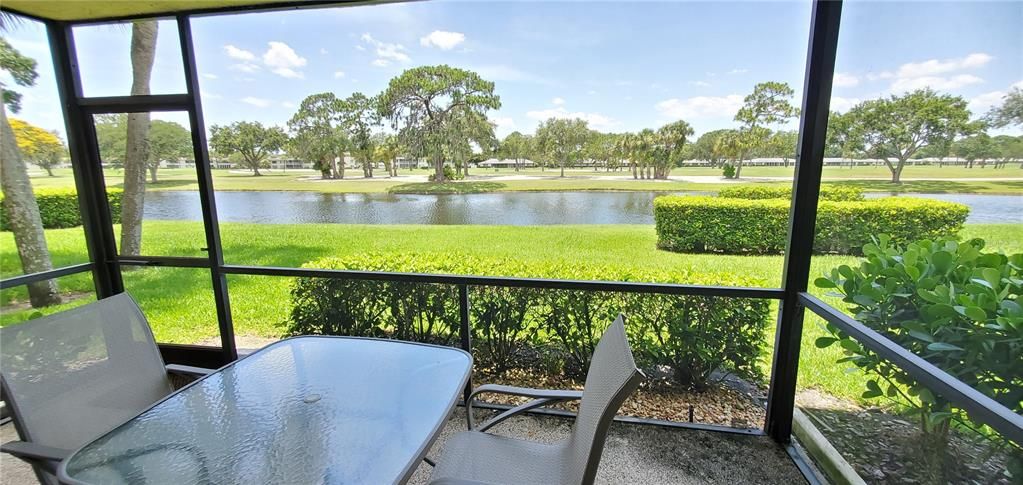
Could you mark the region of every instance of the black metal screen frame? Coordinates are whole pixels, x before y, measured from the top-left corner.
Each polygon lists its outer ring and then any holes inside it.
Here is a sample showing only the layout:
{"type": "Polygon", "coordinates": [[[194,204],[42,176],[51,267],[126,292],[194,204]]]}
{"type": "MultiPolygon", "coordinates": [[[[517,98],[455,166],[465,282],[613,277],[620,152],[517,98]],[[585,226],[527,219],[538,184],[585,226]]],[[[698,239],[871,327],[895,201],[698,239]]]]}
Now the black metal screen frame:
{"type": "MultiPolygon", "coordinates": [[[[764,433],[783,445],[791,441],[792,418],[804,309],[810,309],[927,384],[935,386],[938,393],[963,406],[974,417],[1019,442],[1023,418],[829,306],[807,293],[828,115],[842,6],[841,0],[814,0],[806,61],[793,192],[782,286],[778,288],[749,288],[622,282],[582,281],[404,273],[387,273],[232,265],[224,263],[189,19],[195,16],[381,2],[310,2],[306,5],[274,4],[149,15],[144,18],[170,17],[176,20],[185,74],[186,93],[142,96],[83,97],[72,26],[132,20],[124,17],[68,22],[39,19],[47,26],[85,232],[91,262],[0,281],[1,288],[92,270],[98,299],[124,291],[120,266],[186,267],[210,270],[222,345],[215,347],[161,344],[161,349],[167,361],[218,366],[237,359],[226,276],[233,275],[333,278],[451,284],[458,286],[460,303],[460,346],[471,353],[468,313],[468,287],[473,285],[775,299],[780,303],[764,433]],[[188,111],[209,257],[123,256],[118,256],[91,114],[171,110],[188,111]]],[[[723,427],[705,426],[710,430],[737,432],[723,427]]],[[[646,424],[665,424],[639,419],[646,424]]],[[[740,434],[762,434],[739,430],[740,434]]]]}

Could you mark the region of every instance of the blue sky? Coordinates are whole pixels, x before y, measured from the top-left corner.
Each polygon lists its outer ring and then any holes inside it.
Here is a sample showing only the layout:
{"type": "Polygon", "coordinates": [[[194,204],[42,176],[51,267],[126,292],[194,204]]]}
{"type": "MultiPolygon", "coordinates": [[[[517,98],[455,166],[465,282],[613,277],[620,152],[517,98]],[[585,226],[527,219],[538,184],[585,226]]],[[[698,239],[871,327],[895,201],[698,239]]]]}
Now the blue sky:
{"type": "MultiPolygon", "coordinates": [[[[699,132],[734,126],[733,114],[757,81],[787,81],[798,93],[792,102],[799,104],[810,15],[809,2],[659,2],[655,3],[421,2],[406,4],[264,13],[194,19],[193,26],[207,126],[245,119],[283,125],[306,95],[329,91],[343,97],[357,90],[370,95],[383,91],[389,79],[410,67],[442,63],[473,70],[495,83],[503,108],[490,114],[502,137],[513,130],[532,132],[538,121],[550,117],[581,117],[601,131],[633,131],[685,118],[699,132]]],[[[847,1],[842,24],[833,108],[844,110],[859,101],[926,86],[968,98],[976,115],[985,111],[1013,86],[1023,86],[1023,2],[893,3],[847,1]]],[[[75,29],[86,96],[127,95],[130,85],[129,26],[91,26],[75,29]]],[[[6,34],[14,46],[40,61],[40,83],[27,91],[21,118],[45,128],[63,131],[44,31],[30,22],[6,34]]],[[[183,79],[174,23],[162,22],[152,86],[154,93],[184,92],[183,79]]],[[[159,114],[161,118],[184,121],[182,114],[159,114]]]]}

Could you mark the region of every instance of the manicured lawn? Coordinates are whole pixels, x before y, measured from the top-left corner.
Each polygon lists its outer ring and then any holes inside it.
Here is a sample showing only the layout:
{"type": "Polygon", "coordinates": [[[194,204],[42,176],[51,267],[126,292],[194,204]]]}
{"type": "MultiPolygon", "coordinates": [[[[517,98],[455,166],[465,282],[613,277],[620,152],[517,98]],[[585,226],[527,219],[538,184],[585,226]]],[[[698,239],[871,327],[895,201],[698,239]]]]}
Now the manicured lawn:
{"type": "MultiPolygon", "coordinates": [[[[679,267],[698,272],[733,272],[758,277],[768,288],[780,285],[783,256],[740,256],[672,253],[655,249],[654,227],[642,225],[528,226],[444,226],[410,225],[397,226],[312,224],[292,225],[267,225],[224,223],[221,230],[226,261],[231,264],[281,266],[298,266],[318,258],[366,253],[394,254],[411,252],[473,255],[483,257],[621,265],[648,268],[679,267]]],[[[146,268],[124,272],[126,287],[146,310],[159,341],[182,343],[198,342],[218,335],[208,271],[183,268],[146,268]]],[[[237,334],[273,337],[282,335],[289,308],[290,278],[251,276],[229,276],[230,301],[237,334]]],[[[857,373],[846,373],[844,365],[833,363],[840,355],[838,348],[816,349],[812,342],[823,333],[814,317],[806,320],[800,366],[800,386],[818,386],[833,394],[854,398],[860,394],[863,378],[857,373]]],[[[147,222],[144,230],[143,253],[155,255],[192,255],[205,244],[198,222],[147,222]]],[[[961,236],[985,238],[989,248],[1011,253],[1023,251],[1023,225],[968,225],[961,236]]],[[[46,231],[56,267],[86,261],[81,228],[46,231]]],[[[0,233],[0,266],[3,276],[17,275],[19,264],[10,232],[0,233]]],[[[820,275],[840,264],[856,264],[855,256],[815,256],[812,261],[812,275],[820,275]]],[[[91,292],[91,277],[85,273],[60,279],[62,291],[91,292]]],[[[0,323],[7,324],[28,318],[34,311],[8,307],[0,317],[0,323]]],[[[2,301],[5,306],[26,299],[23,287],[2,291],[2,301]]],[[[70,304],[43,309],[41,313],[50,313],[88,300],[79,299],[70,304]]],[[[769,348],[773,346],[773,328],[765,336],[769,348]]],[[[771,349],[763,356],[765,369],[770,366],[771,349]]],[[[825,297],[831,304],[842,305],[836,298],[825,297]]]]}
{"type": "MultiPolygon", "coordinates": [[[[245,171],[214,170],[214,187],[223,191],[264,190],[309,191],[332,193],[358,193],[398,191],[405,193],[464,193],[494,191],[569,191],[592,190],[667,191],[717,191],[736,182],[697,183],[678,180],[636,180],[629,178],[628,172],[596,172],[585,170],[571,170],[561,179],[556,171],[532,169],[515,172],[509,169],[471,171],[471,180],[446,184],[416,183],[406,175],[427,176],[428,170],[401,170],[399,179],[390,179],[385,176],[372,179],[352,178],[341,180],[320,180],[317,173],[309,170],[265,171],[263,176],[256,177],[245,171]],[[506,179],[520,176],[527,179],[506,179]]],[[[905,179],[928,178],[933,180],[906,180],[900,185],[888,183],[885,167],[826,168],[823,175],[828,183],[856,186],[868,191],[894,192],[975,193],[1023,194],[1023,180],[986,181],[970,180],[974,178],[1023,178],[1023,171],[1014,165],[1001,170],[957,167],[907,167],[903,175],[905,179]]],[[[193,169],[160,169],[158,183],[148,185],[151,190],[197,190],[196,177],[193,169]]],[[[32,177],[33,187],[74,187],[69,169],[57,169],[55,178],[40,174],[32,177]]],[[[771,177],[792,177],[792,168],[776,167],[748,167],[743,170],[744,178],[771,177]]],[[[719,170],[704,168],[679,168],[672,172],[673,176],[720,177],[719,170]]],[[[123,175],[122,171],[106,170],[107,186],[120,186],[123,175]]],[[[790,181],[759,181],[742,183],[765,184],[790,184],[790,181]]]]}

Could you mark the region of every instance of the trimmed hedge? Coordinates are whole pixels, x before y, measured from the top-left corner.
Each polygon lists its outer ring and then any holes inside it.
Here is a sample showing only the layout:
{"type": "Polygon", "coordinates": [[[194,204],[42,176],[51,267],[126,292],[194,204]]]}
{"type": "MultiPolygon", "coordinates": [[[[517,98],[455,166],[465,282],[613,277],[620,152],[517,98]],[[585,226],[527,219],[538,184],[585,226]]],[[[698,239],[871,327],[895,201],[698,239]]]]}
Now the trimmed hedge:
{"type": "MultiPolygon", "coordinates": [[[[790,201],[782,199],[749,200],[702,196],[662,196],[654,200],[654,212],[659,248],[681,252],[709,252],[763,254],[782,253],[785,249],[790,201]]],[[[818,253],[861,254],[861,248],[879,234],[888,234],[896,244],[903,244],[922,239],[954,238],[960,232],[970,209],[963,204],[920,198],[890,197],[863,201],[821,201],[818,206],[814,251],[818,253]]]]}
{"type": "MultiPolygon", "coordinates": [[[[78,204],[77,193],[75,189],[58,189],[42,188],[34,191],[44,229],[55,229],[75,227],[82,224],[81,214],[78,204]]],[[[107,191],[113,223],[120,223],[122,191],[118,189],[108,188],[107,191]]],[[[1,204],[0,207],[0,230],[6,231],[10,230],[6,223],[7,216],[1,204]]],[[[0,203],[4,195],[0,194],[0,203]]]]}
{"type": "MultiPolygon", "coordinates": [[[[718,193],[718,197],[728,198],[758,200],[763,199],[782,199],[791,200],[791,186],[774,185],[770,186],[762,186],[741,185],[743,186],[728,187],[721,189],[718,193]]],[[[855,201],[864,200],[863,190],[855,187],[845,187],[830,185],[821,185],[819,199],[831,201],[855,201]]]]}
{"type": "MultiPolygon", "coordinates": [[[[639,365],[646,367],[667,366],[674,370],[676,381],[699,390],[711,384],[713,371],[722,370],[753,379],[761,378],[757,364],[765,344],[765,330],[770,322],[770,304],[766,300],[563,290],[469,286],[471,332],[477,364],[498,373],[517,368],[529,368],[543,372],[583,376],[600,335],[619,313],[625,313],[628,333],[639,365]]],[[[314,278],[298,278],[293,286],[289,333],[384,337],[456,345],[459,325],[457,289],[455,285],[314,278]]],[[[671,282],[729,286],[762,286],[763,281],[727,274],[701,274],[684,271],[649,271],[602,266],[496,261],[460,255],[364,255],[345,258],[328,258],[308,263],[304,267],[392,272],[434,273],[588,280],[671,282]]]]}

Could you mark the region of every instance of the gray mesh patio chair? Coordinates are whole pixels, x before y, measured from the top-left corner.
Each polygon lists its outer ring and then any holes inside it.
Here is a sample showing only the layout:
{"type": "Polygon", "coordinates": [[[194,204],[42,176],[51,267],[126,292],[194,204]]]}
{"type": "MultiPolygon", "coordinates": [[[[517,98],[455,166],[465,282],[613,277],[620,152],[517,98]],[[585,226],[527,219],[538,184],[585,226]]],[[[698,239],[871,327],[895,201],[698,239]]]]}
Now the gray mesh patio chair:
{"type": "Polygon", "coordinates": [[[0,329],[0,387],[20,440],[4,444],[0,449],[30,463],[42,484],[57,483],[55,474],[58,463],[73,451],[135,416],[173,391],[167,373],[197,376],[208,374],[211,370],[185,366],[164,364],[147,321],[130,295],[123,293],[81,307],[0,329]]]}
{"type": "Polygon", "coordinates": [[[445,443],[443,452],[431,476],[431,484],[592,484],[595,478],[608,429],[615,414],[625,399],[634,392],[644,377],[635,364],[624,328],[624,316],[620,315],[601,337],[593,355],[583,391],[542,390],[490,384],[478,387],[471,394],[466,408],[470,431],[459,433],[445,443]],[[550,403],[577,399],[582,400],[570,437],[552,445],[487,434],[486,430],[512,416],[550,403]],[[535,400],[505,411],[476,428],[472,415],[472,399],[480,393],[496,393],[531,397],[535,400]]]}

